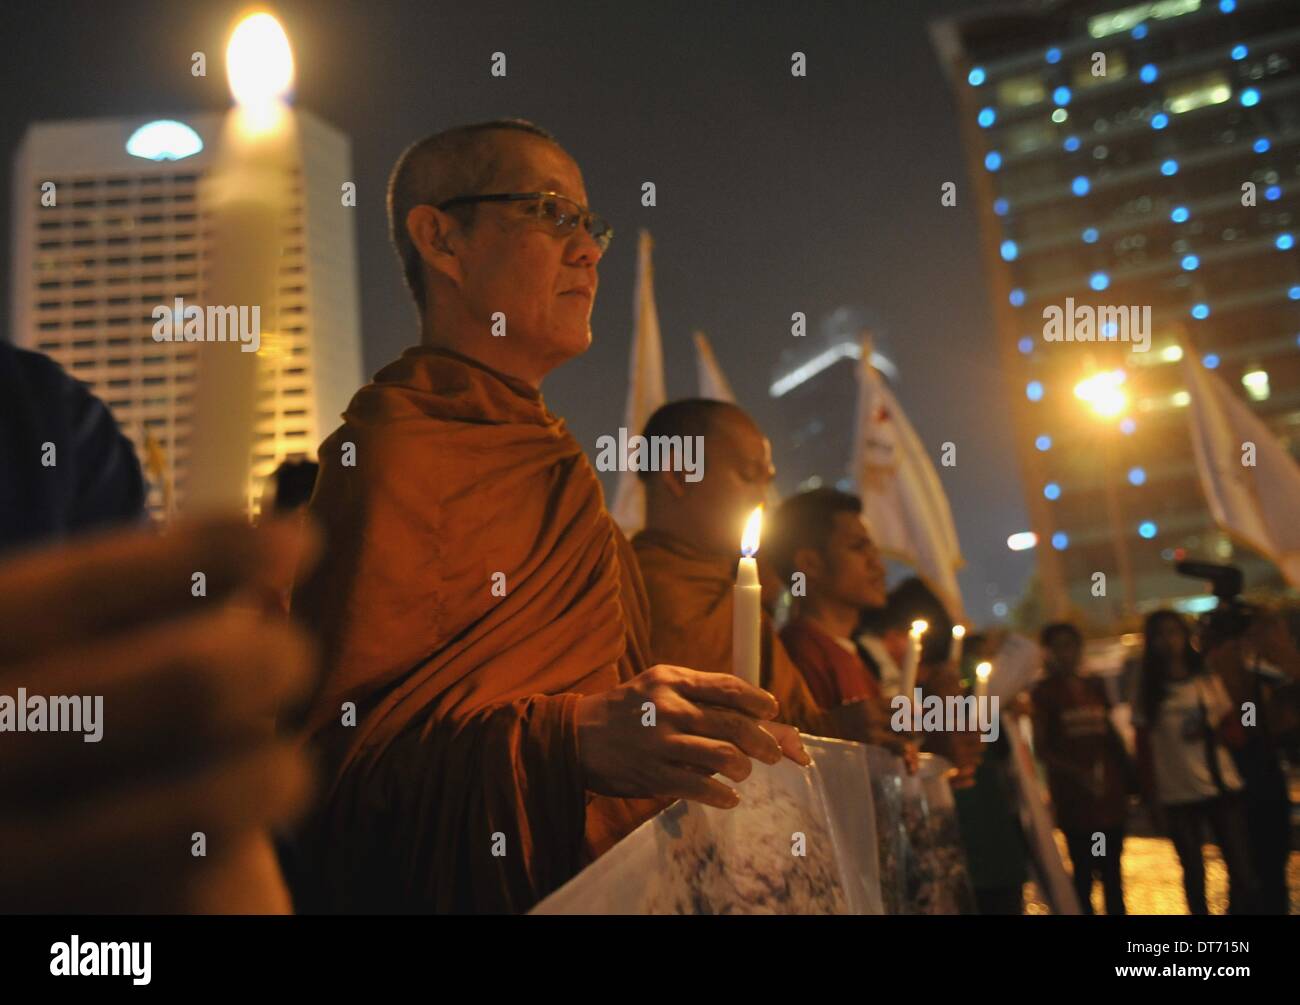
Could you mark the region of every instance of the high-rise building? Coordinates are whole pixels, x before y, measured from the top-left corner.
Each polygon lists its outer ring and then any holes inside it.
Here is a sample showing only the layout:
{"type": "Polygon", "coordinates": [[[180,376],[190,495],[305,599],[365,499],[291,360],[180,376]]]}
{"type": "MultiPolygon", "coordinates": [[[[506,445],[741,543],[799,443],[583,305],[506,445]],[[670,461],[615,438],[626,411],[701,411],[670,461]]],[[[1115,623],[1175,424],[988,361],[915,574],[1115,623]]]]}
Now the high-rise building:
{"type": "MultiPolygon", "coordinates": [[[[821,322],[818,333],[803,336],[798,347],[784,351],[768,394],[777,401],[784,419],[781,437],[772,445],[779,460],[777,483],[784,495],[823,485],[851,490],[852,481],[849,469],[854,439],[862,333],[870,327],[866,314],[857,308],[840,307],[821,322]]],[[[877,344],[873,346],[873,365],[890,380],[897,380],[897,369],[877,344]]]]}
{"type": "MultiPolygon", "coordinates": [[[[17,155],[13,186],[14,221],[11,330],[14,343],[46,353],[103,398],[137,448],[151,481],[150,506],[157,515],[165,508],[165,485],[174,486],[177,501],[183,499],[194,414],[197,343],[154,341],[155,307],[205,303],[211,234],[204,182],[216,163],[223,116],[204,113],[178,120],[106,119],[44,123],[30,126],[17,155]]],[[[343,203],[343,185],[352,179],[349,139],[311,114],[295,111],[299,156],[289,181],[292,195],[283,228],[275,311],[279,331],[263,335],[249,500],[256,508],[263,479],[283,460],[312,457],[362,380],[353,208],[343,203]]]]}
{"type": "Polygon", "coordinates": [[[1201,586],[1175,574],[1172,559],[1183,556],[1243,565],[1249,586],[1281,583],[1277,570],[1215,528],[1200,490],[1187,425],[1188,395],[1179,372],[1184,351],[1229,381],[1294,454],[1300,451],[1300,169],[1300,20],[1294,0],[1040,0],[1008,4],[933,25],[932,37],[954,85],[972,187],[958,186],[977,206],[1002,364],[1016,392],[1009,401],[1049,614],[1069,608],[1102,621],[1172,600],[1194,608],[1201,586]],[[1097,598],[1097,572],[1105,574],[1106,600],[1097,598]],[[1048,341],[1068,330],[1085,341],[1048,341]]]}

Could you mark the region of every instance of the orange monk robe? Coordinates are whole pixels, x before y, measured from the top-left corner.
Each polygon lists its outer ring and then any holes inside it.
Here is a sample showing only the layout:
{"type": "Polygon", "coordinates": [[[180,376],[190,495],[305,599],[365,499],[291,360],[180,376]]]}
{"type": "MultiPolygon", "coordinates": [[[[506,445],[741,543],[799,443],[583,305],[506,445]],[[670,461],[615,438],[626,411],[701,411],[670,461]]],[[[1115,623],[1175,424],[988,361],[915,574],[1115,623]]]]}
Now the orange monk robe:
{"type": "MultiPolygon", "coordinates": [[[[650,600],[651,622],[651,660],[716,673],[732,673],[733,591],[737,559],[721,558],[699,552],[681,540],[660,531],[646,529],[635,536],[632,542],[650,600]]],[[[771,620],[763,613],[760,684],[777,698],[781,709],[778,719],[814,735],[835,735],[774,630],[771,620]]]]}
{"type": "Polygon", "coordinates": [[[579,696],[611,689],[646,668],[648,633],[646,599],[631,550],[605,510],[599,483],[581,448],[535,390],[450,352],[421,347],[408,350],[357,393],[344,416],[345,424],[320,446],[320,473],[309,511],[325,532],[323,561],[293,595],[292,608],[322,638],[325,676],[306,725],[325,762],[326,792],[288,855],[301,909],[337,911],[523,911],[666,803],[615,799],[588,794],[579,759],[575,712],[579,696]],[[356,725],[345,724],[346,703],[355,703],[356,725]]]}

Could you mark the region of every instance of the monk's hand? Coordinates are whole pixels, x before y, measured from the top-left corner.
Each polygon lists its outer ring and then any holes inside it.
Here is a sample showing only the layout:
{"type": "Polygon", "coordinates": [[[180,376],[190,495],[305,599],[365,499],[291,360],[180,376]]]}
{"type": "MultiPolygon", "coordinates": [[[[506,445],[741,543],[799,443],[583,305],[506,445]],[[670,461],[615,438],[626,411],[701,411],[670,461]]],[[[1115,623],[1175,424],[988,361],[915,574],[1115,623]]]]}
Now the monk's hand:
{"type": "Polygon", "coordinates": [[[118,534],[37,552],[0,564],[0,696],[73,696],[99,710],[92,731],[83,720],[79,732],[0,732],[0,911],[168,911],[178,909],[248,847],[250,839],[300,810],[310,793],[310,769],[300,749],[273,736],[275,709],[308,691],[316,669],[312,645],[282,616],[271,617],[244,600],[268,586],[287,582],[306,542],[297,526],[277,525],[255,531],[240,520],[182,528],[163,536],[147,533],[118,534]]]}
{"type": "Polygon", "coordinates": [[[589,791],[611,796],[684,798],[720,808],[732,808],[740,801],[736,791],[710,775],[718,774],[739,784],[752,770],[751,758],[775,765],[784,756],[804,766],[812,762],[793,727],[772,721],[779,711],[778,702],[767,692],[729,674],[706,673],[670,665],[657,665],[617,688],[578,700],[579,753],[589,791]]]}

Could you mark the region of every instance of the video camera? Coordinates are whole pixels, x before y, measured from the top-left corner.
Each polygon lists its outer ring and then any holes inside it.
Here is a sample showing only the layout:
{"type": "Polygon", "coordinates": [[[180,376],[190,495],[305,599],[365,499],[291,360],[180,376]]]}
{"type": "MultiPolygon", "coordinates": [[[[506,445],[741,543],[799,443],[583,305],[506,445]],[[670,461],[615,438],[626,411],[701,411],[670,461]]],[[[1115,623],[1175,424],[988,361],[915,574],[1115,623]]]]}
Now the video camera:
{"type": "Polygon", "coordinates": [[[1259,612],[1259,608],[1240,599],[1243,582],[1243,573],[1239,567],[1205,562],[1179,561],[1174,564],[1178,574],[1210,582],[1214,597],[1218,597],[1218,604],[1214,609],[1202,614],[1198,620],[1203,651],[1208,652],[1221,643],[1240,638],[1249,628],[1253,619],[1259,612]]]}

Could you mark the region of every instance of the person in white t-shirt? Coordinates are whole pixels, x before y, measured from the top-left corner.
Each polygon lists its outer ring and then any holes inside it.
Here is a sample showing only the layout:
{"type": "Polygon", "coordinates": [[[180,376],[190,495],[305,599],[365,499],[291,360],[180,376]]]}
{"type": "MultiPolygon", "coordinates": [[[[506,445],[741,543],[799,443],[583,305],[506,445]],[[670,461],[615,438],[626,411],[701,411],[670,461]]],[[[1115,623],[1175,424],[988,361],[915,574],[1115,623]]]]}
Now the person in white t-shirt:
{"type": "Polygon", "coordinates": [[[1228,867],[1230,889],[1230,914],[1252,913],[1255,894],[1241,791],[1243,786],[1229,749],[1244,740],[1240,718],[1219,675],[1209,669],[1193,643],[1188,627],[1176,612],[1164,610],[1149,615],[1144,628],[1145,642],[1134,717],[1143,790],[1158,825],[1169,834],[1182,865],[1184,887],[1191,914],[1207,914],[1202,843],[1208,825],[1228,867]]]}

